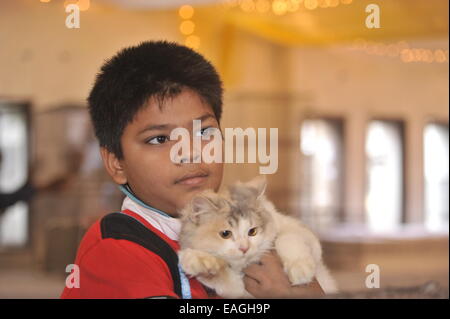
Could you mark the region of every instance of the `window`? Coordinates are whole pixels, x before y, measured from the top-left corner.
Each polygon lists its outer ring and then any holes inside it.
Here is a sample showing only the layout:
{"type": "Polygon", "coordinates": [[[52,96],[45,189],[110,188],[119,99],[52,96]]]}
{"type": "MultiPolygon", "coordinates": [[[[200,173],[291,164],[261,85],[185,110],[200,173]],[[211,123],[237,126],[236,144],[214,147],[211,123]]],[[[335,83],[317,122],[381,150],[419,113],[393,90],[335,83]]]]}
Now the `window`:
{"type": "MultiPolygon", "coordinates": [[[[27,105],[0,101],[0,149],[1,153],[0,174],[0,192],[3,194],[11,194],[24,186],[28,178],[28,159],[29,155],[28,146],[28,110],[27,105]]],[[[0,247],[11,246],[22,246],[26,244],[28,240],[28,204],[25,202],[19,202],[5,209],[0,215],[0,247]]]]}
{"type": "Polygon", "coordinates": [[[369,124],[366,136],[366,156],[367,160],[366,171],[366,178],[367,184],[365,201],[366,219],[367,224],[370,230],[374,232],[387,232],[395,230],[402,222],[403,212],[403,195],[404,187],[403,182],[404,178],[403,167],[403,126],[402,122],[392,121],[373,120],[369,124]]]}
{"type": "Polygon", "coordinates": [[[431,123],[425,126],[424,133],[424,162],[425,196],[425,218],[424,220],[426,228],[431,231],[435,231],[448,230],[449,224],[449,130],[448,125],[444,125],[435,123],[431,123]]]}
{"type": "Polygon", "coordinates": [[[317,231],[323,231],[332,226],[340,220],[343,200],[343,178],[342,174],[343,154],[343,126],[341,120],[331,119],[306,119],[302,124],[300,134],[302,161],[302,168],[300,204],[302,219],[304,222],[317,231]]]}

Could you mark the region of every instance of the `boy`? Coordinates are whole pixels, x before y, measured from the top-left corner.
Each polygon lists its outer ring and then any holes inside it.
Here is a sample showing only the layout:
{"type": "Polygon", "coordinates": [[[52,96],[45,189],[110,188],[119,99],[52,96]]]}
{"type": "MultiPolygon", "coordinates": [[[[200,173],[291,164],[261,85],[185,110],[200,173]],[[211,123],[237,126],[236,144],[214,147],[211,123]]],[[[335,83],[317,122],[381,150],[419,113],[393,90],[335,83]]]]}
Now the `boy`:
{"type": "MultiPolygon", "coordinates": [[[[148,231],[162,239],[176,252],[179,248],[177,240],[180,227],[176,212],[186,205],[194,194],[208,188],[218,191],[222,179],[223,163],[196,163],[195,158],[201,150],[193,150],[188,158],[177,157],[175,161],[171,160],[170,149],[177,142],[169,139],[171,130],[180,126],[192,132],[194,119],[201,120],[201,135],[205,134],[211,128],[220,130],[219,124],[222,111],[222,86],[219,76],[212,65],[197,53],[183,46],[162,41],[142,43],[138,46],[124,49],[103,65],[88,99],[90,113],[106,170],[126,196],[120,214],[129,216],[138,221],[148,231]]],[[[208,298],[207,290],[194,278],[186,278],[180,273],[183,289],[176,289],[174,277],[178,277],[160,255],[144,247],[137,233],[132,239],[109,235],[107,218],[103,217],[88,230],[79,247],[75,263],[79,268],[80,288],[64,288],[61,298],[208,298]]],[[[289,282],[281,280],[286,278],[276,258],[268,255],[261,264],[248,269],[246,281],[249,291],[258,297],[258,292],[278,291],[286,296],[291,293],[289,282]],[[266,270],[268,266],[277,276],[267,280],[266,270]]]]}

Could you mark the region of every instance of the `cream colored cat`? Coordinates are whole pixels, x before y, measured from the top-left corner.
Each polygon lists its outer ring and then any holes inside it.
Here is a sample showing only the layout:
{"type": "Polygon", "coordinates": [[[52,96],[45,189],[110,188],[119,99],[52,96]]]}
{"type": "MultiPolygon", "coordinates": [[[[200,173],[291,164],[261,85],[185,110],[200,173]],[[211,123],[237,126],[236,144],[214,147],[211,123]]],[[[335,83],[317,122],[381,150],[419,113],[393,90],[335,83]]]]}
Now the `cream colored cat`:
{"type": "Polygon", "coordinates": [[[279,213],[265,195],[266,181],[264,177],[257,177],[251,181],[246,183],[239,182],[229,187],[228,194],[219,195],[209,190],[196,195],[186,207],[181,211],[182,227],[179,240],[180,246],[179,256],[180,264],[186,274],[197,277],[200,282],[216,291],[219,296],[226,298],[249,298],[253,297],[245,290],[243,280],[243,269],[250,264],[258,261],[264,253],[274,248],[282,261],[286,273],[292,285],[304,284],[310,282],[315,276],[326,293],[333,293],[337,291],[336,285],[322,261],[320,243],[316,236],[304,225],[297,219],[279,213]]]}

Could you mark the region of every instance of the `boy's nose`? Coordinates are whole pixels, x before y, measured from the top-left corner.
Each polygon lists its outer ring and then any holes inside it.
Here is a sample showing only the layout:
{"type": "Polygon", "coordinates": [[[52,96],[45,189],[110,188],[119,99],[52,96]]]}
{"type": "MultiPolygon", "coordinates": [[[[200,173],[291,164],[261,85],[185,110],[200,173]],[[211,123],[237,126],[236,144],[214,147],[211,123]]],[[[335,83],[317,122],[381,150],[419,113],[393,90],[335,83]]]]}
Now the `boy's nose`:
{"type": "Polygon", "coordinates": [[[181,157],[178,159],[178,163],[182,164],[185,163],[195,163],[200,162],[200,155],[199,153],[195,153],[191,160],[188,156],[181,157]]]}

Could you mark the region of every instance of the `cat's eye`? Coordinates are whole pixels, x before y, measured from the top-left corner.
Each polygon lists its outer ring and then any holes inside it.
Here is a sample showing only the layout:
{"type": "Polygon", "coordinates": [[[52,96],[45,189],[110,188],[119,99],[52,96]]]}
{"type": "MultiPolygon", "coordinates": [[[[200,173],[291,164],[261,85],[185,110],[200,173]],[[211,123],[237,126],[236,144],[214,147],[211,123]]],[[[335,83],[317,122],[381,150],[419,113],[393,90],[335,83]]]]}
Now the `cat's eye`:
{"type": "Polygon", "coordinates": [[[231,231],[227,230],[223,231],[222,231],[219,233],[222,238],[227,239],[231,237],[232,233],[231,231]]]}
{"type": "Polygon", "coordinates": [[[257,233],[257,227],[253,227],[255,228],[251,228],[248,232],[248,235],[251,236],[255,236],[257,233]]]}

